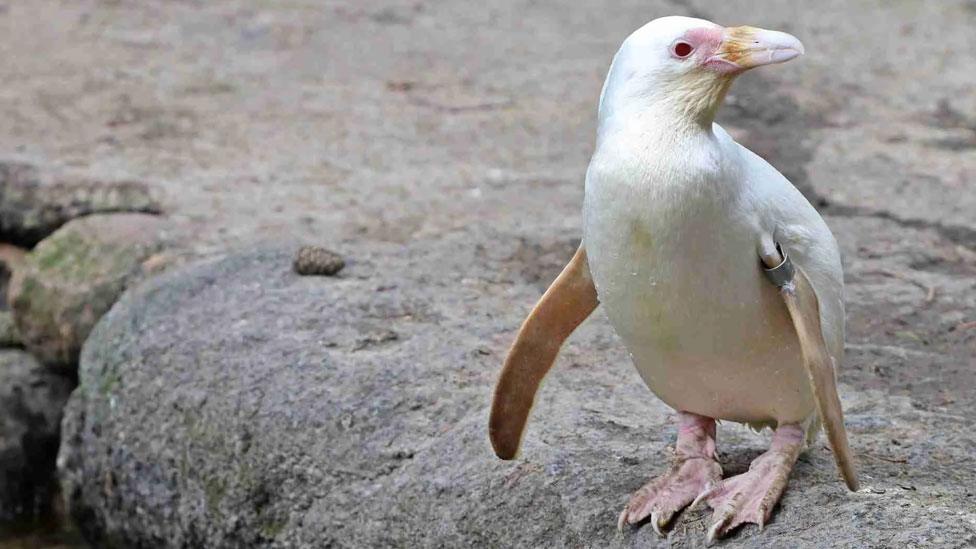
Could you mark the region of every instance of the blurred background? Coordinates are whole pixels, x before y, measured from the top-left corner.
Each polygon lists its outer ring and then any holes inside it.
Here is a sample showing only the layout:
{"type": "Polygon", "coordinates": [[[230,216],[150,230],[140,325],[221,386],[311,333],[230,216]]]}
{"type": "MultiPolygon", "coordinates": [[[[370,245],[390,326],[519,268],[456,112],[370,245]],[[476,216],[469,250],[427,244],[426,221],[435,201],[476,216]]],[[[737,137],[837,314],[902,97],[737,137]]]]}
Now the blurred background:
{"type": "MultiPolygon", "coordinates": [[[[976,542],[976,440],[969,430],[976,401],[976,2],[911,0],[850,2],[649,0],[609,2],[485,1],[0,0],[0,259],[3,289],[0,318],[13,327],[2,346],[0,408],[10,411],[0,433],[9,501],[0,501],[0,518],[9,519],[3,549],[62,543],[45,517],[58,490],[76,495],[72,513],[89,539],[150,546],[302,545],[327,535],[336,545],[513,544],[497,531],[560,484],[570,517],[537,519],[543,533],[524,534],[525,544],[659,543],[645,531],[626,539],[611,531],[619,500],[662,461],[655,448],[669,439],[667,411],[642,388],[602,316],[587,323],[539,406],[555,417],[550,431],[584,433],[551,455],[537,449],[518,465],[496,463],[483,446],[483,411],[499,362],[521,317],[569,257],[579,239],[583,175],[593,146],[597,97],[612,55],[626,35],[650,19],[674,13],[786,31],[802,39],[808,54],[794,62],[746,74],[735,84],[718,119],[735,137],[784,172],[823,214],[842,245],[848,288],[848,359],[840,378],[854,445],[873,491],[844,500],[825,449],[805,460],[764,543],[806,543],[794,533],[818,523],[849,545],[961,546],[976,542]],[[134,427],[93,419],[112,399],[202,411],[219,399],[183,394],[161,366],[134,385],[105,373],[113,347],[127,357],[164,352],[201,329],[161,342],[105,340],[99,350],[80,352],[93,326],[124,290],[250,249],[288,249],[294,242],[320,245],[339,253],[349,265],[338,299],[360,299],[329,326],[279,320],[328,316],[322,307],[299,311],[301,294],[333,299],[302,282],[281,282],[268,308],[216,319],[207,326],[261,325],[265,341],[333,332],[294,342],[293,348],[321,347],[323,361],[386,372],[404,363],[426,364],[399,394],[427,394],[413,424],[389,423],[402,433],[422,424],[426,442],[406,449],[415,463],[428,450],[430,464],[448,447],[471,460],[448,482],[468,493],[491,492],[442,529],[413,526],[394,510],[419,505],[434,516],[445,505],[417,471],[398,463],[383,477],[414,496],[380,496],[401,526],[357,520],[365,495],[330,501],[330,490],[363,480],[306,480],[322,489],[299,504],[292,501],[305,485],[237,492],[232,480],[215,485],[180,466],[178,455],[206,458],[180,434],[163,435],[177,416],[136,416],[165,450],[125,439],[134,427]],[[119,393],[70,405],[65,433],[60,432],[61,408],[75,384],[105,387],[119,393]],[[503,496],[494,478],[539,477],[538,483],[503,496]],[[351,511],[326,519],[308,510],[341,505],[351,511]],[[602,414],[627,428],[615,435],[591,416],[602,414]],[[599,402],[588,417],[575,409],[582,394],[599,402]],[[601,468],[596,446],[613,455],[611,470],[601,468]],[[836,511],[823,517],[803,513],[811,505],[836,511]],[[167,498],[152,499],[158,484],[167,485],[167,498]],[[116,468],[129,480],[108,479],[116,468]]],[[[211,387],[202,379],[185,384],[209,396],[235,386],[234,399],[269,381],[245,372],[211,387]]],[[[286,404],[255,403],[269,429],[298,428],[286,404]]],[[[730,463],[744,467],[762,444],[742,433],[731,436],[730,463]]],[[[130,332],[166,331],[152,320],[116,314],[130,332]]],[[[676,526],[676,545],[698,543],[694,515],[676,526]]],[[[270,254],[227,269],[227,276],[281,259],[270,254]]],[[[306,467],[342,457],[308,448],[306,467]]],[[[375,436],[341,428],[332,435],[357,442],[375,436]]],[[[356,385],[364,407],[387,400],[356,385]]],[[[239,339],[206,338],[260,356],[239,339]]],[[[245,286],[274,278],[256,271],[245,286]]],[[[270,464],[245,463],[256,477],[270,464]]],[[[827,530],[805,532],[813,546],[827,530]]],[[[207,347],[193,347],[187,356],[206,357],[207,347]]],[[[309,408],[309,419],[330,412],[309,408]]]]}

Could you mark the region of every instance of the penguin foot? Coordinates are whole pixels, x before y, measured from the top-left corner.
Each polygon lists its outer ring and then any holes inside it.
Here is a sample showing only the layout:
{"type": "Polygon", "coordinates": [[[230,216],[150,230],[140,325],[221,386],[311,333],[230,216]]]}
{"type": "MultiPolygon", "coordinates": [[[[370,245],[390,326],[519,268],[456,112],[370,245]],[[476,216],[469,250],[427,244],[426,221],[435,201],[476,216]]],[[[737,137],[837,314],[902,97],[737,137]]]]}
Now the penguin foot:
{"type": "Polygon", "coordinates": [[[790,472],[801,450],[805,434],[803,428],[796,425],[783,425],[776,430],[771,448],[752,462],[747,472],[712,484],[697,497],[690,507],[695,508],[702,502],[707,503],[714,511],[711,524],[707,531],[708,545],[741,525],[749,523],[758,525],[761,530],[769,519],[787,484],[790,472]]]}
{"type": "Polygon", "coordinates": [[[707,486],[720,481],[722,477],[722,470],[715,453],[715,424],[714,419],[683,412],[678,415],[680,423],[674,461],[667,473],[652,480],[633,494],[618,520],[618,529],[622,530],[625,524],[636,524],[650,517],[650,524],[659,535],[663,535],[661,529],[679,512],[690,504],[707,486]]]}
{"type": "Polygon", "coordinates": [[[618,529],[622,530],[625,524],[637,524],[649,516],[651,525],[659,535],[663,535],[661,529],[679,512],[686,507],[709,485],[720,480],[722,473],[721,466],[716,460],[705,457],[693,457],[677,461],[666,474],[652,480],[633,494],[618,520],[618,529]]]}

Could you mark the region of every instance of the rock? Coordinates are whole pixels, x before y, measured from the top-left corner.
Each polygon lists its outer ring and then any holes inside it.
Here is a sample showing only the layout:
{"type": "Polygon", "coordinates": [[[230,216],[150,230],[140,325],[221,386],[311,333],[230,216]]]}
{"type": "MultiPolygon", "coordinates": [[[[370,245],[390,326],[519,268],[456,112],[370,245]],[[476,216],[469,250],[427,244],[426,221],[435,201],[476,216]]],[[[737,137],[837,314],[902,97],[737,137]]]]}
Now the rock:
{"type": "Polygon", "coordinates": [[[0,348],[16,347],[21,345],[21,340],[15,324],[11,311],[0,310],[0,348]]]}
{"type": "MultiPolygon", "coordinates": [[[[94,545],[170,547],[346,547],[563,546],[586,547],[702,546],[707,513],[684,512],[667,540],[658,538],[650,527],[616,532],[616,516],[630,493],[669,465],[666,446],[674,441],[673,413],[644,387],[601,313],[572,336],[538,397],[519,460],[496,460],[486,439],[487,406],[502,359],[519,322],[567,258],[549,251],[573,249],[571,238],[549,238],[528,242],[511,235],[466,233],[435,242],[419,241],[408,248],[391,244],[357,243],[357,260],[342,278],[301,278],[290,269],[294,251],[251,250],[167,272],[128,292],[95,328],[81,355],[80,382],[66,413],[59,471],[68,507],[94,545]]],[[[883,492],[847,493],[835,470],[830,452],[819,443],[802,456],[776,517],[762,533],[746,527],[723,547],[822,547],[826,535],[851,547],[875,544],[880,526],[904,540],[971,539],[974,535],[972,503],[974,433],[960,415],[918,409],[910,398],[841,384],[854,451],[887,459],[860,458],[864,483],[883,492]],[[909,475],[915,490],[897,488],[909,475]]],[[[769,440],[723,422],[719,449],[728,474],[743,471],[769,440]]]]}
{"type": "Polygon", "coordinates": [[[293,267],[296,273],[302,275],[317,275],[332,276],[336,274],[345,267],[345,262],[341,256],[329,250],[315,246],[303,246],[298,251],[294,260],[293,267]]]}
{"type": "Polygon", "coordinates": [[[71,221],[37,245],[11,279],[9,295],[17,327],[25,347],[47,365],[73,373],[81,346],[94,324],[112,305],[125,288],[143,275],[142,262],[160,249],[164,242],[167,222],[159,217],[143,214],[106,214],[88,216],[71,221]]]}
{"type": "Polygon", "coordinates": [[[10,271],[23,262],[27,254],[28,250],[9,244],[0,242],[0,268],[10,271]]]}
{"type": "Polygon", "coordinates": [[[27,251],[21,248],[0,242],[0,310],[4,310],[8,309],[7,294],[9,279],[13,270],[23,262],[26,256],[27,251]]]}
{"type": "Polygon", "coordinates": [[[137,181],[55,180],[41,174],[37,168],[27,163],[11,161],[0,161],[0,240],[27,246],[33,246],[66,222],[77,217],[96,213],[127,212],[160,213],[162,207],[145,184],[137,181]]]}
{"type": "Polygon", "coordinates": [[[55,463],[59,441],[61,412],[73,386],[69,380],[48,371],[32,356],[20,350],[0,349],[0,522],[39,516],[52,501],[57,485],[54,477],[55,463]]]}
{"type": "Polygon", "coordinates": [[[13,316],[9,309],[7,294],[9,279],[14,268],[18,266],[23,262],[27,251],[7,244],[0,243],[0,348],[17,347],[21,345],[20,337],[15,324],[13,316]]]}

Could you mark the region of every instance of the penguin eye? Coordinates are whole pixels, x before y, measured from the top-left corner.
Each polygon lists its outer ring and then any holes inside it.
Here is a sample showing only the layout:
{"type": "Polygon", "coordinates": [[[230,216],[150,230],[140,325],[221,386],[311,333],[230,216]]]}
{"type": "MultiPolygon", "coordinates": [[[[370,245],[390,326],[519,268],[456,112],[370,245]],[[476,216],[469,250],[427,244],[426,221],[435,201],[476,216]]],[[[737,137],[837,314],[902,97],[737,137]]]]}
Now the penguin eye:
{"type": "Polygon", "coordinates": [[[676,57],[681,58],[686,58],[693,52],[694,48],[691,44],[686,42],[680,41],[673,45],[672,52],[676,57]]]}

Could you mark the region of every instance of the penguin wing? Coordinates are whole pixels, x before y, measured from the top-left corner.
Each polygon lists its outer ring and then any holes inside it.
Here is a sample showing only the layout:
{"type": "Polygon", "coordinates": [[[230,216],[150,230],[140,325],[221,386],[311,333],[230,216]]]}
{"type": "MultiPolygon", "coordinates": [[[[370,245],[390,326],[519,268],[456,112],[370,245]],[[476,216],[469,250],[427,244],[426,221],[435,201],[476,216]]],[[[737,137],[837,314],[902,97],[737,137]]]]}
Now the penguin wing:
{"type": "Polygon", "coordinates": [[[811,283],[818,297],[821,317],[821,328],[830,354],[839,366],[843,364],[845,321],[844,292],[844,279],[839,247],[829,227],[814,207],[794,185],[774,167],[744,146],[735,142],[722,127],[716,124],[712,127],[721,140],[726,143],[732,159],[737,163],[736,169],[746,181],[746,198],[744,207],[757,217],[760,233],[769,233],[787,250],[793,263],[800,266],[811,283]]]}
{"type": "Polygon", "coordinates": [[[843,273],[837,243],[823,219],[812,205],[786,178],[767,162],[748,149],[738,144],[720,126],[714,125],[719,138],[730,146],[741,174],[748,180],[749,200],[760,221],[761,229],[759,253],[769,279],[777,285],[794,324],[811,390],[838,467],[847,485],[852,491],[857,489],[858,481],[843,419],[843,412],[836,385],[836,370],[844,350],[843,273]]]}
{"type": "Polygon", "coordinates": [[[799,263],[794,263],[780,243],[774,243],[770,235],[762,239],[760,255],[766,269],[766,275],[778,288],[791,317],[800,345],[804,365],[818,411],[834,455],[837,466],[849,489],[855,491],[858,486],[853,456],[850,450],[843,417],[843,412],[836,385],[836,362],[831,354],[822,329],[820,303],[813,284],[799,263]]]}
{"type": "Polygon", "coordinates": [[[523,323],[509,352],[496,385],[489,420],[489,436],[496,455],[502,459],[513,459],[517,453],[524,428],[540,383],[551,367],[563,342],[592,312],[598,305],[597,293],[589,272],[585,250],[582,243],[574,256],[544,294],[523,323]]]}

